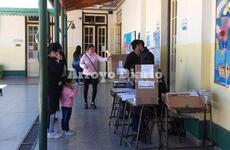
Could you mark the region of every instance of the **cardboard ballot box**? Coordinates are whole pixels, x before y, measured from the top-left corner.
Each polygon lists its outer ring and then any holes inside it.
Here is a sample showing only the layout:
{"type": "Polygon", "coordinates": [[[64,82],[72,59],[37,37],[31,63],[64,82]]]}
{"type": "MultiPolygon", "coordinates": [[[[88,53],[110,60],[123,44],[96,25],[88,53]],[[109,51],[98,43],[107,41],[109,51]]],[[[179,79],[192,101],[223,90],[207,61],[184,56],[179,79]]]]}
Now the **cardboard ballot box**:
{"type": "Polygon", "coordinates": [[[115,79],[117,79],[125,73],[124,66],[127,56],[127,54],[112,54],[114,55],[110,55],[112,56],[111,59],[108,64],[109,66],[109,72],[114,72],[115,74],[115,79]]]}
{"type": "Polygon", "coordinates": [[[158,104],[158,79],[155,78],[155,74],[158,70],[158,66],[156,65],[136,65],[135,68],[135,80],[136,98],[136,104],[139,105],[145,105],[158,104]]]}
{"type": "Polygon", "coordinates": [[[166,94],[166,102],[165,102],[169,109],[180,111],[181,110],[190,111],[194,111],[205,110],[206,107],[204,101],[203,101],[201,96],[194,96],[189,93],[170,93],[166,94]]]}

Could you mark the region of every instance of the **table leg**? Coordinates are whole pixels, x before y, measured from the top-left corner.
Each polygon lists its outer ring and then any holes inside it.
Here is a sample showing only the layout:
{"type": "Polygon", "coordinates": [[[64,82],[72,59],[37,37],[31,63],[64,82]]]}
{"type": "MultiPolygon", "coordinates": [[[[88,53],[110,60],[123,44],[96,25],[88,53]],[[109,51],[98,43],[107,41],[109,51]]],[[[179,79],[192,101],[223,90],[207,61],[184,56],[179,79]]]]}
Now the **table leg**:
{"type": "Polygon", "coordinates": [[[168,110],[166,106],[165,111],[165,124],[166,138],[166,150],[168,150],[168,110]]]}
{"type": "Polygon", "coordinates": [[[113,98],[112,108],[109,120],[109,128],[111,125],[111,119],[112,119],[114,115],[115,105],[115,95],[113,98]]]}
{"type": "Polygon", "coordinates": [[[203,147],[205,147],[206,143],[206,133],[207,123],[206,112],[207,112],[205,108],[204,113],[204,122],[203,135],[203,147]]]}
{"type": "Polygon", "coordinates": [[[210,118],[211,132],[211,142],[212,148],[214,146],[213,139],[213,126],[212,113],[212,107],[210,103],[209,105],[210,109],[209,107],[210,113],[210,118]]]}
{"type": "Polygon", "coordinates": [[[161,132],[161,125],[160,120],[157,113],[157,109],[155,106],[154,110],[155,116],[157,118],[155,118],[157,126],[158,133],[159,139],[159,149],[163,148],[162,147],[162,143],[161,132]]]}
{"type": "Polygon", "coordinates": [[[119,121],[120,113],[121,115],[120,111],[121,112],[120,108],[121,110],[121,102],[119,102],[119,106],[117,110],[116,118],[115,125],[114,133],[116,133],[116,130],[118,132],[119,121]]]}
{"type": "Polygon", "coordinates": [[[140,133],[141,125],[142,118],[144,106],[141,106],[140,116],[139,119],[138,130],[136,140],[136,150],[138,147],[139,142],[137,141],[139,141],[139,137],[140,133]]]}
{"type": "MultiPolygon", "coordinates": [[[[130,109],[128,115],[128,121],[127,128],[125,136],[128,138],[129,132],[131,121],[132,107],[130,104],[130,109]]],[[[127,146],[127,143],[126,144],[127,146]]]]}
{"type": "Polygon", "coordinates": [[[125,113],[127,106],[127,102],[125,102],[124,113],[123,113],[122,126],[121,136],[120,141],[120,145],[122,145],[123,138],[124,134],[124,130],[125,120],[125,113]]]}

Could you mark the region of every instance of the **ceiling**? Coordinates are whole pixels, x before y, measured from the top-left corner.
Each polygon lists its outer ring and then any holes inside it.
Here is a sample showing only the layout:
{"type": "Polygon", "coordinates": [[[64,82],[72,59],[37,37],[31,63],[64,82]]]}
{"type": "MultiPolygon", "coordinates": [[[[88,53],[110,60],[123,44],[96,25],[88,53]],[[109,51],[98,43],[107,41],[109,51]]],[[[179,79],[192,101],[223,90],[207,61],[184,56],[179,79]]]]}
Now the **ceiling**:
{"type": "Polygon", "coordinates": [[[103,7],[115,7],[116,3],[116,1],[119,1],[117,0],[60,0],[61,5],[68,11],[72,10],[81,9],[82,9],[90,7],[100,8],[103,7]]]}

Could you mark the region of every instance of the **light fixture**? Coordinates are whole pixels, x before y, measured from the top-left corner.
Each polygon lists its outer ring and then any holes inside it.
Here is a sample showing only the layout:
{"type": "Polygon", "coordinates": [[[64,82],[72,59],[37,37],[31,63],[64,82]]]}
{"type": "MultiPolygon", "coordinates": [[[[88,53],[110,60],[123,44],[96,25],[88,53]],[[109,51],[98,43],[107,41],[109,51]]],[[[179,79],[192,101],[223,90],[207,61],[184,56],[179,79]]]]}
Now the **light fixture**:
{"type": "Polygon", "coordinates": [[[76,27],[74,23],[74,21],[68,21],[69,24],[67,28],[68,30],[69,28],[74,30],[75,28],[76,30],[76,27]]]}
{"type": "Polygon", "coordinates": [[[104,5],[94,5],[97,9],[101,9],[103,6],[104,5]]]}

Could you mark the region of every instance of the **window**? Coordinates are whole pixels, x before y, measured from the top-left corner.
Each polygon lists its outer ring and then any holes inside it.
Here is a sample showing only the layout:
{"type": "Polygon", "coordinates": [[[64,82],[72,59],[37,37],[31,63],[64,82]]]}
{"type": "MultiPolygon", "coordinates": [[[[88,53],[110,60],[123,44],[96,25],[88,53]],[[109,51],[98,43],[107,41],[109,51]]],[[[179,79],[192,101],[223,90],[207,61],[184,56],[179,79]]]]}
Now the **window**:
{"type": "Polygon", "coordinates": [[[85,24],[106,24],[107,20],[106,15],[96,14],[84,14],[84,18],[83,16],[84,20],[83,19],[84,23],[85,24]]]}
{"type": "Polygon", "coordinates": [[[39,21],[39,17],[37,16],[29,16],[28,18],[27,16],[27,21],[30,22],[38,22],[39,21]]]}

